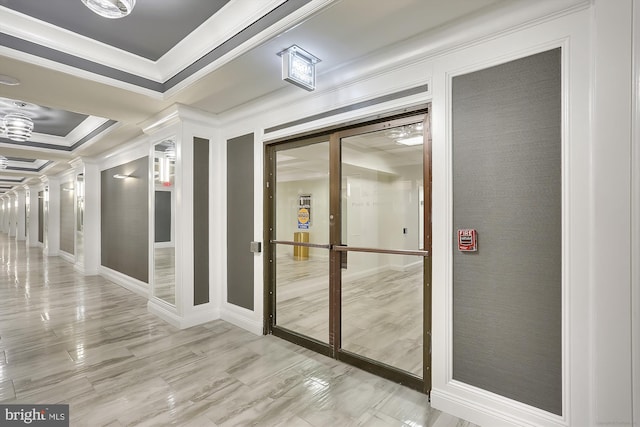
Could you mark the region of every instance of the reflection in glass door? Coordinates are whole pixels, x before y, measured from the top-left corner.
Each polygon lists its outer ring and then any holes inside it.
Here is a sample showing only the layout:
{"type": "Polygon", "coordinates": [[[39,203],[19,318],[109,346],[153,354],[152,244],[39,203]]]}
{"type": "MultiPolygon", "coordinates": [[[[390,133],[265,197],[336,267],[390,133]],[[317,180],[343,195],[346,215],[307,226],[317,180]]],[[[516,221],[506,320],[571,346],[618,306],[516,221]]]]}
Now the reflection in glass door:
{"type": "Polygon", "coordinates": [[[420,121],[401,121],[392,127],[357,129],[340,133],[341,163],[341,220],[342,224],[341,243],[336,249],[344,253],[341,268],[341,350],[422,378],[424,350],[423,344],[424,258],[427,254],[423,248],[424,218],[424,156],[423,152],[424,134],[424,122],[420,121]]]}
{"type": "Polygon", "coordinates": [[[289,331],[323,343],[329,343],[329,144],[328,139],[306,141],[302,147],[300,143],[281,146],[273,154],[275,158],[275,221],[274,240],[275,280],[275,300],[274,325],[289,331]]]}
{"type": "Polygon", "coordinates": [[[266,255],[268,332],[425,392],[430,390],[430,336],[431,296],[430,287],[431,179],[428,116],[426,112],[335,131],[317,137],[287,141],[267,146],[267,210],[266,255]]]}

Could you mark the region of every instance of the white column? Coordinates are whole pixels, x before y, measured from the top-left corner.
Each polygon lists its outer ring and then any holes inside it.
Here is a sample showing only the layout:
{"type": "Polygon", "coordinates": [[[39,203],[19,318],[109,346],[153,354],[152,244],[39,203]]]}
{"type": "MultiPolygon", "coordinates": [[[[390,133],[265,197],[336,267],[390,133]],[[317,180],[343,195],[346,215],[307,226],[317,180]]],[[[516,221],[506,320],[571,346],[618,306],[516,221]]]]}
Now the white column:
{"type": "Polygon", "coordinates": [[[16,203],[17,197],[15,194],[11,194],[9,200],[9,226],[8,233],[9,237],[16,237],[16,203]]]}
{"type": "Polygon", "coordinates": [[[2,231],[8,235],[9,233],[10,226],[11,212],[10,206],[11,198],[9,194],[7,194],[4,200],[4,215],[2,223],[2,231]]]}
{"type": "Polygon", "coordinates": [[[57,256],[59,253],[60,227],[60,183],[59,179],[52,177],[47,177],[44,179],[45,185],[45,243],[44,254],[47,256],[57,256]]]}
{"type": "Polygon", "coordinates": [[[6,215],[5,214],[5,197],[3,196],[0,200],[0,232],[5,232],[4,227],[4,223],[6,215]]]}
{"type": "Polygon", "coordinates": [[[16,217],[16,240],[21,241],[26,241],[26,216],[25,211],[26,191],[23,187],[16,192],[17,196],[16,217]]]}
{"type": "Polygon", "coordinates": [[[632,28],[633,5],[631,0],[608,1],[598,0],[593,3],[593,41],[594,81],[592,93],[592,124],[591,179],[593,195],[591,243],[592,260],[590,265],[592,300],[590,314],[593,326],[591,356],[593,363],[593,383],[591,411],[594,415],[594,425],[632,426],[632,408],[631,307],[630,300],[632,293],[630,272],[632,268],[630,226],[631,222],[631,155],[632,59],[630,54],[633,45],[632,28]]]}
{"type": "Polygon", "coordinates": [[[84,199],[85,203],[84,218],[84,275],[98,275],[98,268],[101,264],[101,176],[98,164],[84,159],[84,199]]]}
{"type": "Polygon", "coordinates": [[[39,200],[38,195],[39,191],[42,191],[42,185],[36,186],[29,186],[29,199],[25,202],[29,204],[29,221],[28,226],[27,241],[26,243],[28,247],[35,247],[40,246],[39,238],[39,200]]]}
{"type": "Polygon", "coordinates": [[[11,217],[10,204],[10,199],[9,195],[6,195],[3,201],[3,211],[4,213],[2,221],[2,232],[7,234],[9,233],[10,215],[11,217]]]}

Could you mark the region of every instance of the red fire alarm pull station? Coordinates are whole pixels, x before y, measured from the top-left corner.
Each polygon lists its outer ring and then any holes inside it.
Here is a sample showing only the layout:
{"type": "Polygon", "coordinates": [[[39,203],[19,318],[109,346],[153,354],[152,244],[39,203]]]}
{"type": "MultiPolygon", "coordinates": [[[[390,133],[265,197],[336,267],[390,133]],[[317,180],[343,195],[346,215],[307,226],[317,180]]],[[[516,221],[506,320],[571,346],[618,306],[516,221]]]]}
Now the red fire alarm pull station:
{"type": "Polygon", "coordinates": [[[474,229],[458,229],[458,250],[462,252],[473,252],[477,251],[477,231],[474,229]]]}

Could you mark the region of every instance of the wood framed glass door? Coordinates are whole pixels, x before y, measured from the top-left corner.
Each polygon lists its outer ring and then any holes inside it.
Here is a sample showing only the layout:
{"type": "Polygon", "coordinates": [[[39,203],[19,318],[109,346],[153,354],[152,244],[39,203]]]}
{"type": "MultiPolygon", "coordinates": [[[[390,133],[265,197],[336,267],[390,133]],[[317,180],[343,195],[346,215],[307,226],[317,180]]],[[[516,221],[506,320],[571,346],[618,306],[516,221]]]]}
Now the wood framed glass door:
{"type": "Polygon", "coordinates": [[[268,199],[265,207],[266,229],[266,331],[424,392],[430,390],[431,270],[431,177],[429,115],[427,111],[330,132],[321,135],[276,143],[267,146],[266,190],[268,199]]]}

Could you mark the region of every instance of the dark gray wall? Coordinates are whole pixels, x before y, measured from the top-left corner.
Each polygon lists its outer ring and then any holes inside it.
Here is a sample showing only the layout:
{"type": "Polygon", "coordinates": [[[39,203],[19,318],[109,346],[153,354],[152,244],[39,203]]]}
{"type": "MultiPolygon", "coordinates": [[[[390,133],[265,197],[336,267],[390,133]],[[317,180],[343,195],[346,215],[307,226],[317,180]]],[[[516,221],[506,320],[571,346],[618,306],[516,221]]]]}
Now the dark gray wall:
{"type": "Polygon", "coordinates": [[[75,254],[75,237],[74,192],[74,182],[70,181],[61,185],[60,198],[60,248],[61,250],[70,254],[75,254]]]}
{"type": "Polygon", "coordinates": [[[155,191],[155,242],[171,242],[171,222],[172,212],[171,199],[172,193],[169,191],[155,191]]]}
{"type": "Polygon", "coordinates": [[[38,191],[38,211],[37,215],[38,223],[38,240],[40,243],[44,243],[44,191],[38,191]]]}
{"type": "Polygon", "coordinates": [[[228,140],[227,145],[227,296],[228,302],[250,310],[254,309],[254,283],[253,279],[254,271],[254,255],[249,250],[250,243],[253,239],[254,229],[254,193],[253,189],[254,171],[254,159],[253,155],[254,135],[250,134],[228,140]]]}
{"type": "Polygon", "coordinates": [[[561,328],[561,50],[556,49],[453,79],[453,232],[460,228],[475,228],[478,232],[478,253],[460,253],[454,245],[453,286],[453,378],[556,414],[562,414],[561,328]]]}
{"type": "Polygon", "coordinates": [[[148,283],[148,254],[149,248],[148,201],[149,197],[148,178],[148,156],[101,172],[101,234],[102,248],[101,261],[103,266],[148,283]],[[131,175],[131,178],[123,179],[113,178],[115,174],[131,175]]]}
{"type": "Polygon", "coordinates": [[[194,223],[194,305],[204,304],[209,302],[209,140],[200,138],[194,138],[194,215],[193,219],[194,223]]]}

